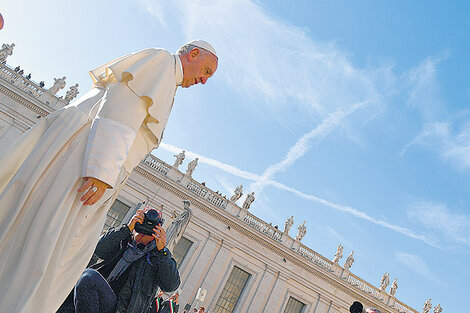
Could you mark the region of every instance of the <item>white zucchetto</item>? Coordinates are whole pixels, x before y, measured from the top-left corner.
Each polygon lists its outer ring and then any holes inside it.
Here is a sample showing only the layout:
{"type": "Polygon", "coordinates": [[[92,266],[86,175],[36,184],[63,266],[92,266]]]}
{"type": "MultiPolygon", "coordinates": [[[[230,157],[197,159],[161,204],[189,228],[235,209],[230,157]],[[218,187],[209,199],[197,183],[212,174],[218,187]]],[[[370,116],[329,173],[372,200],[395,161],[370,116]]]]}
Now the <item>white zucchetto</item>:
{"type": "Polygon", "coordinates": [[[211,44],[206,41],[202,40],[193,40],[189,42],[185,44],[185,45],[189,44],[208,51],[217,57],[216,51],[215,50],[211,44]]]}

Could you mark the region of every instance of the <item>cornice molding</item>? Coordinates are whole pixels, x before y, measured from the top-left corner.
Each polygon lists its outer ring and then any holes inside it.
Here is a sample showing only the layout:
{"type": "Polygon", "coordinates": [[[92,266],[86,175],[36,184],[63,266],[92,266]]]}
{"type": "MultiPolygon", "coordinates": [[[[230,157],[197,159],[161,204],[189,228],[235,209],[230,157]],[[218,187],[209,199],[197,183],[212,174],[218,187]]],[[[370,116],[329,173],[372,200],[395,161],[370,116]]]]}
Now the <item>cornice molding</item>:
{"type": "MultiPolygon", "coordinates": [[[[334,287],[339,289],[343,292],[360,301],[367,303],[372,303],[383,312],[397,312],[391,308],[383,306],[382,302],[372,297],[366,296],[352,288],[346,281],[342,281],[337,277],[329,273],[323,273],[321,267],[317,268],[313,265],[308,264],[301,256],[296,254],[292,251],[279,248],[279,243],[269,237],[263,238],[253,230],[246,228],[244,224],[239,220],[232,216],[225,216],[225,211],[212,205],[210,202],[204,203],[189,193],[182,192],[179,188],[184,188],[181,186],[175,187],[161,178],[154,174],[154,170],[141,163],[134,170],[136,173],[153,182],[182,199],[191,201],[191,205],[198,207],[199,209],[235,230],[265,247],[280,256],[319,278],[327,282],[334,287]]],[[[330,300],[335,299],[332,294],[330,300]]]]}
{"type": "Polygon", "coordinates": [[[51,109],[51,112],[48,111],[35,104],[24,97],[20,96],[18,92],[15,92],[4,86],[0,84],[0,92],[6,95],[16,102],[19,103],[43,117],[49,114],[53,111],[55,110],[51,109]]]}

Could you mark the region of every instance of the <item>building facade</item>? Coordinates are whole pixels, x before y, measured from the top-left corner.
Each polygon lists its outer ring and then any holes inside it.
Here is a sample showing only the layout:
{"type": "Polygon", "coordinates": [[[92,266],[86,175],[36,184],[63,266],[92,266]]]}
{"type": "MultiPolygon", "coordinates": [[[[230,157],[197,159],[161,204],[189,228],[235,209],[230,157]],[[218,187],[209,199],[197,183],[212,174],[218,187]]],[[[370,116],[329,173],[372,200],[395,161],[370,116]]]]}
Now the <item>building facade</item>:
{"type": "MultiPolygon", "coordinates": [[[[198,306],[205,306],[206,312],[233,313],[340,313],[349,312],[349,306],[355,301],[378,308],[381,312],[406,313],[418,313],[394,297],[396,289],[388,292],[363,280],[349,271],[352,262],[346,261],[345,267],[324,257],[291,236],[251,214],[248,209],[239,206],[234,202],[194,180],[188,175],[152,155],[148,155],[133,172],[108,214],[104,230],[117,226],[129,220],[139,203],[162,209],[167,227],[182,208],[182,200],[190,200],[193,215],[182,238],[174,249],[173,254],[179,265],[181,279],[180,312],[198,306]]],[[[57,97],[55,93],[32,81],[5,63],[0,65],[0,153],[5,150],[6,146],[32,126],[41,118],[66,105],[70,99],[57,97]]]]}

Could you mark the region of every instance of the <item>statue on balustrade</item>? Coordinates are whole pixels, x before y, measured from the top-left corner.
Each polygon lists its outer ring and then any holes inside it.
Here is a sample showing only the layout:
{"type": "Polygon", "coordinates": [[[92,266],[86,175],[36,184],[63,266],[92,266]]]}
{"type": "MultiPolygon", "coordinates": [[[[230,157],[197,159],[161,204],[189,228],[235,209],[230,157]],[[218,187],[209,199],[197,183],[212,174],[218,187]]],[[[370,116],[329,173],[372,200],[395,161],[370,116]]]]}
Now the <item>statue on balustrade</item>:
{"type": "Polygon", "coordinates": [[[394,296],[396,293],[398,287],[397,280],[396,278],[392,283],[389,293],[392,296],[394,296]]]}
{"type": "Polygon", "coordinates": [[[439,303],[438,305],[434,307],[433,312],[436,313],[441,313],[443,309],[441,307],[439,303]]]}
{"type": "Polygon", "coordinates": [[[339,261],[343,256],[343,246],[340,244],[338,244],[336,252],[334,258],[333,262],[337,264],[339,263],[339,261]]]}
{"type": "Polygon", "coordinates": [[[427,299],[423,307],[423,313],[427,313],[431,310],[432,306],[431,299],[430,297],[428,300],[427,299]]]}
{"type": "Polygon", "coordinates": [[[252,203],[255,199],[254,192],[253,192],[249,194],[248,194],[243,204],[243,209],[244,209],[248,210],[250,207],[252,203]]]}
{"type": "Polygon", "coordinates": [[[386,288],[389,284],[389,273],[386,272],[382,277],[380,285],[380,289],[384,291],[385,291],[386,288]]]}
{"type": "Polygon", "coordinates": [[[11,56],[13,52],[13,47],[14,49],[15,45],[13,42],[11,45],[6,44],[2,44],[2,49],[0,49],[0,62],[4,63],[8,57],[9,56],[11,56]]]}
{"type": "Polygon", "coordinates": [[[52,87],[48,89],[49,92],[53,94],[55,94],[60,90],[64,88],[65,88],[66,82],[65,83],[66,78],[65,76],[61,78],[54,78],[54,83],[52,87]]]}
{"type": "Polygon", "coordinates": [[[29,73],[26,77],[26,79],[30,80],[32,76],[31,77],[31,73],[29,73]]]}
{"type": "Polygon", "coordinates": [[[284,230],[284,232],[287,236],[288,235],[291,228],[294,223],[293,216],[292,216],[285,221],[284,230]]]}
{"type": "Polygon", "coordinates": [[[239,199],[240,199],[243,194],[243,187],[244,186],[240,185],[239,186],[235,188],[234,193],[230,199],[231,201],[235,202],[239,199]]]}
{"type": "Polygon", "coordinates": [[[166,241],[166,245],[169,250],[173,252],[174,248],[181,239],[186,228],[192,216],[192,211],[190,208],[190,200],[183,200],[183,211],[175,217],[172,223],[166,231],[167,240],[166,241]]]}
{"type": "Polygon", "coordinates": [[[64,100],[68,103],[73,99],[79,94],[78,88],[79,84],[78,83],[73,86],[70,87],[70,88],[66,93],[64,100]]]}
{"type": "Polygon", "coordinates": [[[195,159],[190,162],[189,162],[186,173],[188,175],[191,177],[192,177],[192,175],[198,163],[198,158],[195,159]]]}
{"type": "Polygon", "coordinates": [[[350,255],[347,258],[344,264],[344,268],[345,270],[349,270],[352,265],[354,261],[353,252],[355,251],[352,251],[350,255]]]}
{"type": "Polygon", "coordinates": [[[183,161],[185,158],[185,150],[183,150],[183,151],[176,155],[176,153],[174,156],[176,159],[173,166],[174,167],[177,169],[181,164],[182,166],[183,161]]]}
{"type": "Polygon", "coordinates": [[[304,220],[302,224],[298,226],[298,230],[297,234],[295,238],[296,240],[301,241],[304,237],[306,233],[306,229],[305,222],[304,220]]]}

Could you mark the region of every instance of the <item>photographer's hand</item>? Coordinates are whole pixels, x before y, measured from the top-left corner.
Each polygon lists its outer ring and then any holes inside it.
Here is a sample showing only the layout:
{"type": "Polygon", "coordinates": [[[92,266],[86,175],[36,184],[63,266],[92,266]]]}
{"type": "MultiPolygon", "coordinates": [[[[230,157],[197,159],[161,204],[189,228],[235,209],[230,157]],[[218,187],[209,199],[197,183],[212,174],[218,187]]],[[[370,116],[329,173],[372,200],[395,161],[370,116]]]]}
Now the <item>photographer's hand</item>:
{"type": "Polygon", "coordinates": [[[166,245],[166,234],[164,230],[161,226],[155,226],[154,230],[154,234],[151,235],[155,238],[157,250],[162,250],[166,245]]]}
{"type": "Polygon", "coordinates": [[[144,220],[144,210],[142,209],[138,209],[140,210],[137,210],[135,215],[132,218],[128,226],[131,232],[134,230],[135,226],[136,223],[138,222],[142,224],[143,224],[144,220]]]}

